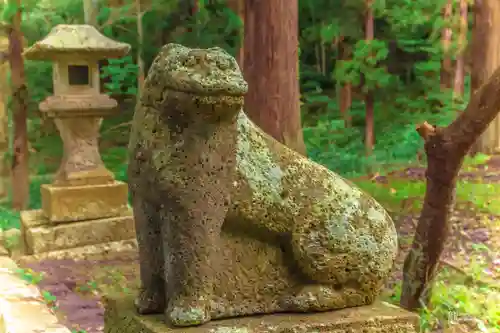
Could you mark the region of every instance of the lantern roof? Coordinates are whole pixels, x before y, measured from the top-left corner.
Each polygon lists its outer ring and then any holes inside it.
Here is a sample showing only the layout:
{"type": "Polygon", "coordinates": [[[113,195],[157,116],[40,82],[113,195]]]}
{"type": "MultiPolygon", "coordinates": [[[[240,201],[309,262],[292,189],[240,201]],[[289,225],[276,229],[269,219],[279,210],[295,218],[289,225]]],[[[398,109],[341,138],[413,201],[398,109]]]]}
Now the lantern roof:
{"type": "Polygon", "coordinates": [[[73,25],[61,24],[54,27],[47,36],[30,47],[25,53],[25,58],[33,60],[56,60],[60,57],[69,55],[76,59],[91,58],[96,60],[110,58],[118,58],[127,54],[130,50],[130,45],[125,43],[115,41],[103,35],[92,25],[73,25]]]}

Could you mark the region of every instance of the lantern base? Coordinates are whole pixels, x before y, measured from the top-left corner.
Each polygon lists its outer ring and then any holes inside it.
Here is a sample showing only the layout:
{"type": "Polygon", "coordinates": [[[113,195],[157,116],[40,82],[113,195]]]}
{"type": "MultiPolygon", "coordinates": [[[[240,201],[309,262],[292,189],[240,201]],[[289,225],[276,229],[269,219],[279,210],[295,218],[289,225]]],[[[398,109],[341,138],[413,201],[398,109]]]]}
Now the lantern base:
{"type": "Polygon", "coordinates": [[[41,186],[42,203],[42,207],[44,214],[51,223],[59,223],[80,221],[120,216],[129,210],[128,203],[128,185],[120,181],[115,181],[105,184],[98,184],[75,186],[63,186],[52,184],[45,184],[41,186]]]}

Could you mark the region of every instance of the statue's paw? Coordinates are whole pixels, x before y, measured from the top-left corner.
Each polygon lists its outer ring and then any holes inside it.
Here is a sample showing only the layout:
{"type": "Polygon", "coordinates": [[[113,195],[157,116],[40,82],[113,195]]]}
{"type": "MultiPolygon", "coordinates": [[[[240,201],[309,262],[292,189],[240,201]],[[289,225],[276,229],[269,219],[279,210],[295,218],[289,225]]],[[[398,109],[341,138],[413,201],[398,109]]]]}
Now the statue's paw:
{"type": "Polygon", "coordinates": [[[295,293],[283,297],[280,301],[280,305],[285,311],[296,312],[317,312],[345,308],[346,307],[346,301],[342,292],[335,290],[332,286],[316,285],[309,285],[303,287],[295,293]]]}
{"type": "Polygon", "coordinates": [[[171,322],[172,325],[181,327],[190,326],[194,326],[201,325],[211,320],[210,309],[206,301],[194,301],[180,300],[169,305],[166,314],[167,320],[171,322]]]}
{"type": "Polygon", "coordinates": [[[165,309],[165,294],[161,291],[154,290],[150,289],[141,289],[140,293],[135,300],[134,304],[138,313],[141,314],[156,314],[163,313],[165,309]]]}

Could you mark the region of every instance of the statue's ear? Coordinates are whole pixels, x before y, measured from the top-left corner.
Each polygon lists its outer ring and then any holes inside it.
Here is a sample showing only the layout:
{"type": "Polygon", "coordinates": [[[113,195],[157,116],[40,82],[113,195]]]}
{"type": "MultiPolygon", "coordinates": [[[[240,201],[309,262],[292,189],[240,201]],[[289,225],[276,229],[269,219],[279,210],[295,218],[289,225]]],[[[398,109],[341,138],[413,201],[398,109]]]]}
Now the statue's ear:
{"type": "Polygon", "coordinates": [[[228,55],[229,57],[229,53],[224,49],[220,47],[216,46],[214,47],[212,47],[207,50],[210,51],[214,51],[220,53],[224,53],[228,55]]]}
{"type": "Polygon", "coordinates": [[[161,48],[160,53],[161,53],[163,57],[167,56],[173,52],[178,53],[182,51],[187,50],[188,48],[180,44],[174,43],[168,43],[161,48]]]}

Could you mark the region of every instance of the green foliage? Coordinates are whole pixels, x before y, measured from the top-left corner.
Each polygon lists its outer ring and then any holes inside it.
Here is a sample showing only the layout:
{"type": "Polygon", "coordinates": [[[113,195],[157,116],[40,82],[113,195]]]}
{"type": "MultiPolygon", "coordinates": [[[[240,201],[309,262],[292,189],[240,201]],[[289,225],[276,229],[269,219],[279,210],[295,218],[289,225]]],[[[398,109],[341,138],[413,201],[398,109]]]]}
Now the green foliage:
{"type": "Polygon", "coordinates": [[[19,212],[14,211],[4,206],[0,206],[0,230],[7,230],[13,228],[19,228],[20,226],[19,220],[20,218],[19,212]]]}
{"type": "Polygon", "coordinates": [[[446,110],[439,113],[425,113],[421,112],[405,113],[397,112],[396,107],[384,110],[382,103],[376,103],[376,109],[382,112],[375,120],[376,133],[382,133],[376,137],[376,144],[373,154],[367,158],[360,152],[364,151],[363,141],[364,133],[364,113],[363,104],[354,104],[351,110],[354,124],[360,124],[349,128],[345,127],[343,121],[336,117],[337,105],[331,102],[331,109],[333,114],[317,118],[316,124],[304,127],[304,139],[308,147],[308,153],[311,158],[344,175],[351,176],[362,174],[369,170],[374,171],[391,168],[396,168],[416,162],[417,152],[423,150],[423,142],[415,130],[415,125],[425,120],[437,125],[445,125],[455,116],[455,112],[446,110]]]}
{"type": "Polygon", "coordinates": [[[42,290],[41,293],[44,301],[47,306],[53,310],[55,310],[58,308],[57,304],[57,300],[56,296],[49,292],[50,291],[42,290]]]}
{"type": "Polygon", "coordinates": [[[30,284],[37,285],[43,280],[43,274],[38,272],[36,272],[29,268],[18,268],[17,270],[17,274],[25,281],[30,284]]]}
{"type": "Polygon", "coordinates": [[[353,55],[351,60],[347,60],[340,62],[336,69],[334,77],[340,83],[351,83],[357,86],[361,84],[361,79],[363,76],[363,83],[362,87],[364,92],[372,90],[376,88],[384,88],[389,84],[392,77],[384,67],[380,67],[380,62],[387,58],[389,51],[385,42],[378,40],[369,41],[361,40],[354,45],[353,55]]]}
{"type": "Polygon", "coordinates": [[[126,56],[119,59],[108,59],[108,66],[103,66],[101,73],[101,78],[110,80],[103,85],[109,94],[118,95],[137,95],[137,82],[138,66],[133,62],[133,58],[130,56],[126,56]]]}
{"type": "Polygon", "coordinates": [[[444,269],[439,275],[437,282],[434,283],[430,306],[421,310],[421,329],[425,332],[429,331],[438,325],[449,326],[461,321],[466,321],[471,322],[477,327],[479,332],[500,332],[500,312],[498,306],[498,302],[500,299],[500,293],[496,288],[492,288],[489,284],[482,282],[481,278],[485,276],[486,265],[482,261],[477,255],[472,257],[470,265],[471,274],[459,274],[448,269],[444,269]]]}
{"type": "MultiPolygon", "coordinates": [[[[406,179],[399,179],[391,179],[386,183],[380,183],[369,180],[360,180],[355,182],[359,187],[369,193],[378,201],[384,204],[387,209],[397,212],[402,212],[401,203],[411,201],[411,206],[406,208],[411,210],[411,212],[416,213],[420,211],[426,188],[425,183],[421,181],[409,181],[406,179]]],[[[481,212],[496,215],[500,215],[500,184],[494,183],[481,183],[461,180],[457,182],[456,191],[457,201],[472,203],[481,212]]]]}
{"type": "MultiPolygon", "coordinates": [[[[500,312],[498,306],[500,299],[499,285],[492,281],[487,280],[488,266],[485,258],[495,258],[496,254],[485,245],[480,243],[472,245],[473,253],[467,253],[468,261],[463,272],[456,269],[448,269],[445,265],[434,281],[430,305],[420,311],[422,332],[433,332],[436,327],[446,327],[465,320],[471,321],[480,328],[479,332],[500,332],[500,312]]],[[[425,183],[420,181],[409,181],[405,179],[390,178],[387,183],[378,183],[366,180],[354,180],[358,186],[372,195],[395,215],[415,214],[420,211],[422,200],[425,194],[425,183]]],[[[457,203],[471,202],[472,195],[480,197],[475,203],[492,200],[498,198],[499,184],[491,184],[471,183],[462,181],[457,184],[457,203]]],[[[397,282],[390,290],[386,290],[383,296],[387,301],[399,304],[401,293],[401,282],[397,282]]],[[[491,213],[499,214],[497,210],[492,212],[491,207],[484,207],[484,225],[493,224],[491,228],[495,229],[498,223],[498,219],[490,220],[491,213]]],[[[466,162],[471,165],[477,165],[481,159],[485,159],[484,155],[476,160],[470,159],[466,162]]],[[[407,242],[404,238],[399,242],[407,242]]]]}
{"type": "Polygon", "coordinates": [[[449,124],[459,110],[463,109],[468,99],[454,100],[451,91],[441,91],[439,78],[443,54],[439,39],[442,28],[449,23],[442,21],[441,12],[445,1],[424,0],[420,1],[398,0],[376,1],[374,5],[377,29],[374,41],[364,41],[362,32],[363,20],[360,2],[354,1],[348,5],[344,2],[334,1],[328,4],[324,1],[301,2],[301,47],[302,116],[304,127],[304,135],[310,156],[317,161],[342,174],[352,175],[415,163],[418,152],[423,150],[423,143],[415,131],[415,126],[424,120],[442,126],[449,124]],[[375,96],[375,122],[376,144],[373,154],[365,158],[364,139],[364,103],[360,97],[354,97],[354,102],[348,112],[352,120],[352,127],[346,129],[338,104],[340,84],[350,83],[357,94],[371,91],[375,96]],[[338,39],[344,37],[342,46],[350,55],[347,59],[339,60],[340,51],[338,39]]]}
{"type": "Polygon", "coordinates": [[[53,93],[52,74],[52,63],[48,62],[34,61],[27,60],[25,63],[25,69],[27,85],[30,96],[30,116],[38,117],[37,111],[38,109],[38,103],[53,93]]]}
{"type": "Polygon", "coordinates": [[[5,6],[3,6],[1,15],[1,19],[3,22],[7,22],[11,23],[12,19],[17,12],[19,8],[16,2],[14,1],[7,1],[5,6]]]}

